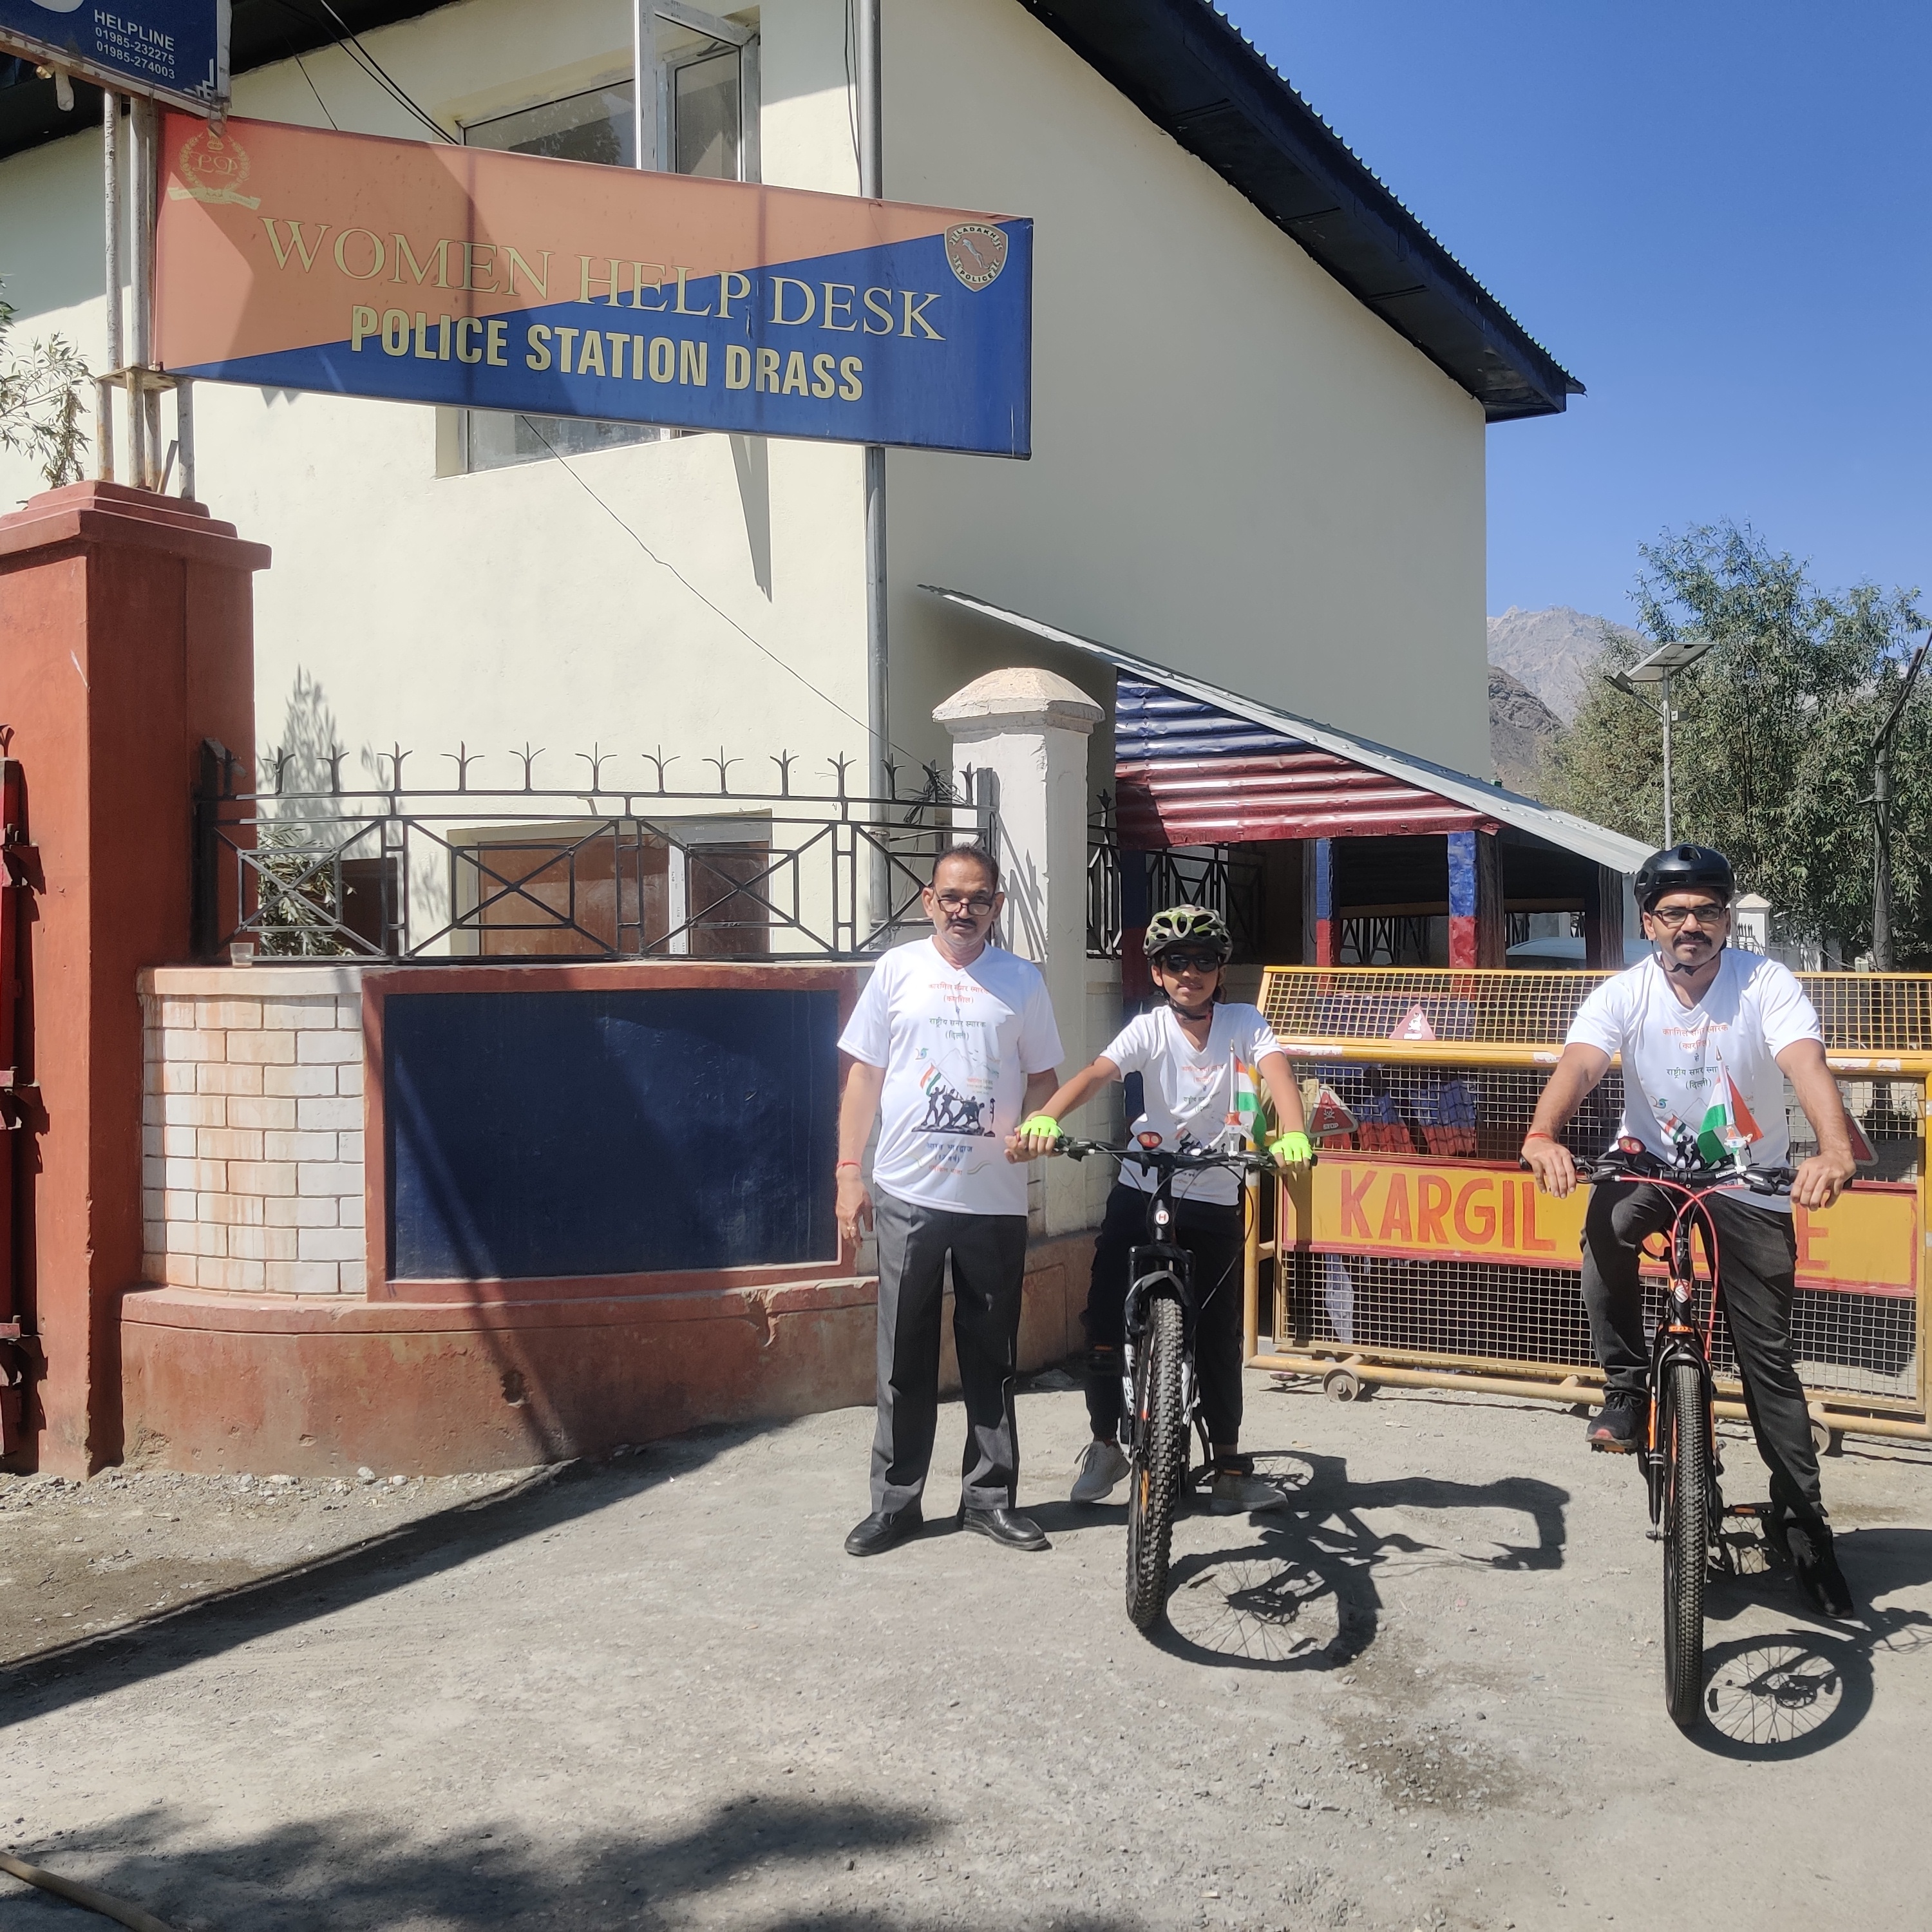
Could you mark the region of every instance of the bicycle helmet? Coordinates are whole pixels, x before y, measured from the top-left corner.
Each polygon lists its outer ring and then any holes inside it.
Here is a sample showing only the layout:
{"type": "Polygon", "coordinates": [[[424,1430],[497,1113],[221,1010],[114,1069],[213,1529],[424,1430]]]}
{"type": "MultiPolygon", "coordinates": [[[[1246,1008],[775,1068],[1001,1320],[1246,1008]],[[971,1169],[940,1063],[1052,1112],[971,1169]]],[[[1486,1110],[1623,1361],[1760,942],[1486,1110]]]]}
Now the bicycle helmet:
{"type": "Polygon", "coordinates": [[[1731,863],[1720,851],[1694,844],[1685,843],[1654,853],[1639,870],[1635,880],[1635,897],[1640,908],[1648,914],[1666,893],[1701,887],[1710,889],[1728,904],[1736,889],[1731,863]]]}
{"type": "Polygon", "coordinates": [[[1173,946],[1194,945],[1214,947],[1224,964],[1232,955],[1232,944],[1227,924],[1221,915],[1208,908],[1184,904],[1164,908],[1154,915],[1147,928],[1144,944],[1144,953],[1150,962],[1173,946]]]}

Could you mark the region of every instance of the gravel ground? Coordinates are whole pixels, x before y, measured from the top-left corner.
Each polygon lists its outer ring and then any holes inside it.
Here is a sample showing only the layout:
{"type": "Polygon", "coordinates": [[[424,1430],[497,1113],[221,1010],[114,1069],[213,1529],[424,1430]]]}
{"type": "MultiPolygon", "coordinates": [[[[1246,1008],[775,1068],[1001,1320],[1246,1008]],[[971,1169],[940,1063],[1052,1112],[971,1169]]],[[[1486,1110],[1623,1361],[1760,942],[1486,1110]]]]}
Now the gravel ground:
{"type": "MultiPolygon", "coordinates": [[[[350,1487],[142,1475],[0,1487],[0,1840],[22,1856],[138,1901],[184,1932],[532,1927],[974,1928],[1523,1928],[1736,1917],[1763,1928],[1916,1923],[1932,1874],[1923,1820],[1922,1739],[1932,1704],[1932,1458],[1916,1448],[1849,1444],[1826,1477],[1862,1622],[1824,1626],[1743,1536],[1743,1578],[1713,1589],[1709,1725],[1687,1739],[1661,1708],[1660,1568],[1632,1462],[1586,1453],[1578,1422],[1559,1411],[1415,1391],[1344,1406],[1251,1377],[1248,1437],[1292,1503],[1270,1516],[1183,1522],[1168,1631],[1150,1643],[1122,1614],[1123,1510],[1059,1501],[1084,1428],[1079,1395],[1049,1377],[1020,1400],[1028,1504],[1054,1547],[1022,1556],[935,1524],[918,1540],[862,1564],[840,1547],[863,1508],[869,1413],[849,1410],[766,1430],[706,1432],[590,1468],[350,1487]]],[[[0,1927],[47,1932],[88,1921],[0,1877],[0,1927]]],[[[1761,1494],[1762,1472],[1741,1440],[1731,1450],[1734,1496],[1761,1494]]],[[[956,1405],[942,1413],[943,1465],[963,1432],[956,1405]]]]}

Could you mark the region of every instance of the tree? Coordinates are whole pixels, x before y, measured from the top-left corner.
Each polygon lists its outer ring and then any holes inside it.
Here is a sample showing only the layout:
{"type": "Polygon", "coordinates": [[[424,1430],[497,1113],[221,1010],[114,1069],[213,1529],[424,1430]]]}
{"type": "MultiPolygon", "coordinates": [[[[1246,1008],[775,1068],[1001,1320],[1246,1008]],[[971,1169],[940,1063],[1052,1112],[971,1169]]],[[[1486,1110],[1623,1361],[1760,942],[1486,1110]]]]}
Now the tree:
{"type": "MultiPolygon", "coordinates": [[[[1623,670],[1656,644],[1700,637],[1714,640],[1710,652],[1676,680],[1673,776],[1677,834],[1726,850],[1745,890],[1761,892],[1783,916],[1791,934],[1854,954],[1870,945],[1873,874],[1872,747],[1874,734],[1898,692],[1910,632],[1925,628],[1915,590],[1884,592],[1870,583],[1831,593],[1813,586],[1802,561],[1771,549],[1748,527],[1728,524],[1692,528],[1643,548],[1636,596],[1646,638],[1635,643],[1606,631],[1600,669],[1623,670]]],[[[1546,755],[1549,801],[1652,844],[1662,837],[1660,731],[1650,707],[1600,680],[1546,755]]],[[[1932,706],[1915,693],[1895,741],[1894,867],[1900,951],[1905,957],[1932,956],[1932,706]]]]}
{"type": "Polygon", "coordinates": [[[50,488],[80,481],[83,475],[82,454],[88,441],[82,425],[81,387],[90,380],[89,370],[76,350],[58,334],[33,343],[22,357],[7,341],[16,310],[0,298],[0,448],[26,455],[34,463],[50,488]]]}

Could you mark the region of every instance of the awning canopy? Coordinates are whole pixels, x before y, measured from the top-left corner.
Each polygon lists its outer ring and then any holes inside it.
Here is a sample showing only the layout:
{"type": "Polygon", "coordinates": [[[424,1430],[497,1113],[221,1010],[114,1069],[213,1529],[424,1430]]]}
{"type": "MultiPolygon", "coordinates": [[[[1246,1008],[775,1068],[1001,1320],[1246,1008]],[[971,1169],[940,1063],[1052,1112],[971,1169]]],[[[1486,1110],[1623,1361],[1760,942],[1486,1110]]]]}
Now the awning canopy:
{"type": "Polygon", "coordinates": [[[950,602],[1110,664],[1118,674],[1116,738],[1123,842],[1151,847],[1297,838],[1348,838],[1510,827],[1628,877],[1648,857],[1650,848],[1611,830],[1471,776],[1294,716],[1212,683],[956,590],[926,584],[921,588],[950,602]]]}

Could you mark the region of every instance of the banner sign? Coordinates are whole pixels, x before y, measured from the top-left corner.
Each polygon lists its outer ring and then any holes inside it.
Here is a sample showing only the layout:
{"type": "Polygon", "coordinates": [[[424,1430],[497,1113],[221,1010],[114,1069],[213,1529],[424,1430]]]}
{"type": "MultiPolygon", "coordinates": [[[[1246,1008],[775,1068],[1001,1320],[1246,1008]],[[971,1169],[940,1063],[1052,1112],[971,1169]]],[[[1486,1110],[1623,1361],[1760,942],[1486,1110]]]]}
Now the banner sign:
{"type": "Polygon", "coordinates": [[[230,0],[116,0],[105,8],[90,0],[0,0],[0,47],[119,92],[152,96],[205,115],[226,99],[230,92],[230,0]]]}
{"type": "MultiPolygon", "coordinates": [[[[1581,1188],[1562,1200],[1540,1192],[1529,1174],[1471,1162],[1369,1159],[1324,1151],[1306,1183],[1282,1190],[1283,1240],[1305,1250],[1424,1261],[1467,1262],[1547,1268],[1580,1269],[1580,1240],[1589,1190],[1581,1188]]],[[[1793,1210],[1799,1287],[1907,1298],[1915,1294],[1919,1238],[1916,1188],[1906,1185],[1862,1185],[1820,1214],[1793,1210]]],[[[1662,1264],[1646,1262],[1646,1273],[1662,1273],[1662,1264]]]]}
{"type": "Polygon", "coordinates": [[[156,291],[156,355],[164,368],[197,378],[531,414],[1025,457],[1030,454],[1032,223],[1019,219],[243,120],[230,120],[220,134],[172,115],[166,118],[156,291]]]}

